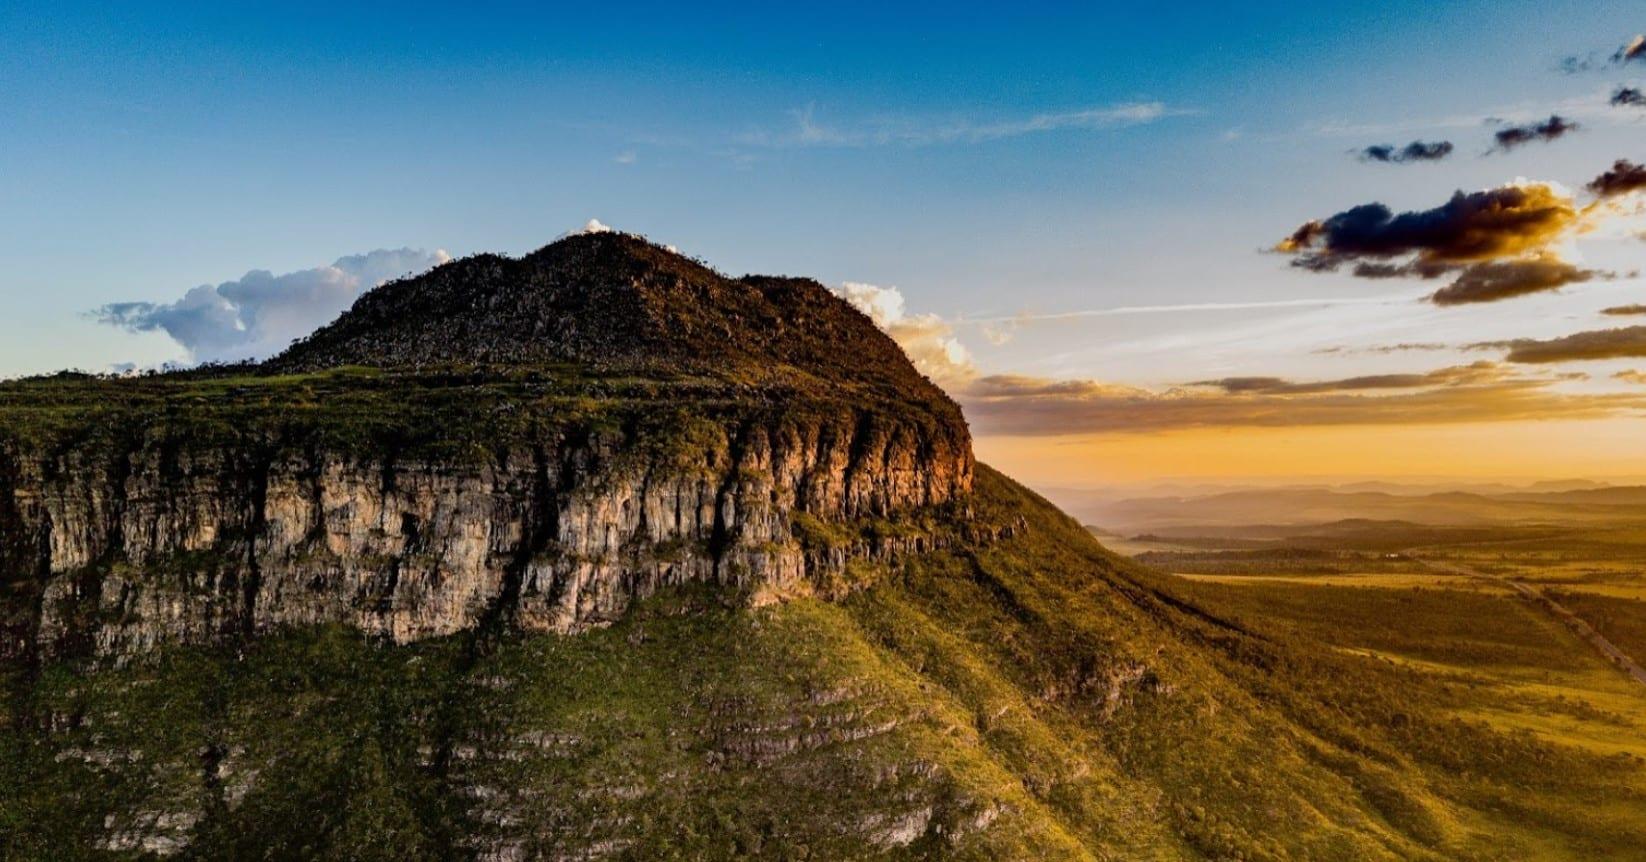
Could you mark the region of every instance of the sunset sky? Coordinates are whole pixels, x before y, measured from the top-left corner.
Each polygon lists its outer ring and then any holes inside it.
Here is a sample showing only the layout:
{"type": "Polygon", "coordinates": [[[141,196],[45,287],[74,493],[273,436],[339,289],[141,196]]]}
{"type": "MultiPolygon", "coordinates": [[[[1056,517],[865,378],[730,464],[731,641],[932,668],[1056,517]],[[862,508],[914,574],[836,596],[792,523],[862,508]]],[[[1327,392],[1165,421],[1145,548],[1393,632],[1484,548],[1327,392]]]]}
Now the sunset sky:
{"type": "Polygon", "coordinates": [[[553,9],[476,4],[459,14],[403,4],[371,15],[327,5],[129,4],[117,10],[0,7],[0,276],[0,374],[97,370],[266,355],[333,316],[375,283],[477,251],[526,252],[593,218],[702,258],[724,271],[813,275],[871,314],[968,409],[981,458],[1039,487],[1380,478],[1646,478],[1646,309],[1646,167],[1646,9],[1624,2],[1177,3],[1166,7],[936,5],[902,12],[880,3],[765,12],[647,3],[553,9]]]}

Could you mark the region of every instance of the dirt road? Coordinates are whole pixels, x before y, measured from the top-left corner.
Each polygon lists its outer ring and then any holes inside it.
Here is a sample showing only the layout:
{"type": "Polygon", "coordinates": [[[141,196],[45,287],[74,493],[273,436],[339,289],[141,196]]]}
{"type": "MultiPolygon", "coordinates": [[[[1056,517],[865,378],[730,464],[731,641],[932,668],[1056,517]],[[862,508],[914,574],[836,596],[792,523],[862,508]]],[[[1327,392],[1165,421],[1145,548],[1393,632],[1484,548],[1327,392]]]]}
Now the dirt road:
{"type": "Polygon", "coordinates": [[[1589,643],[1606,658],[1640,684],[1646,685],[1646,670],[1581,618],[1543,592],[1523,582],[1499,575],[1489,573],[1458,563],[1426,558],[1420,555],[1420,549],[1410,549],[1403,554],[1436,571],[1493,581],[1509,587],[1537,605],[1563,623],[1574,633],[1589,643]]]}

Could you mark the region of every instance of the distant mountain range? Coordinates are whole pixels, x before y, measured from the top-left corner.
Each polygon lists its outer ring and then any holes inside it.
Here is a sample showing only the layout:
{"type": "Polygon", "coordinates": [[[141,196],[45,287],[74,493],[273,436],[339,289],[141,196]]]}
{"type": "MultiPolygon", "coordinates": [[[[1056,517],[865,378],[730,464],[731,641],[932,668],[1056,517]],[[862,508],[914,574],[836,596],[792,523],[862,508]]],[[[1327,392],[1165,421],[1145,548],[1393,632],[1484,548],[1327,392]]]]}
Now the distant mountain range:
{"type": "Polygon", "coordinates": [[[1354,519],[1400,521],[1432,526],[1468,526],[1550,524],[1629,524],[1646,520],[1646,486],[1614,486],[1577,481],[1540,483],[1530,488],[1510,488],[1490,493],[1456,490],[1422,493],[1404,487],[1399,491],[1378,488],[1378,483],[1364,483],[1336,488],[1298,487],[1225,491],[1215,493],[1114,498],[1101,492],[1055,491],[1050,496],[1081,520],[1121,534],[1199,527],[1224,527],[1266,525],[1317,525],[1354,519]]]}

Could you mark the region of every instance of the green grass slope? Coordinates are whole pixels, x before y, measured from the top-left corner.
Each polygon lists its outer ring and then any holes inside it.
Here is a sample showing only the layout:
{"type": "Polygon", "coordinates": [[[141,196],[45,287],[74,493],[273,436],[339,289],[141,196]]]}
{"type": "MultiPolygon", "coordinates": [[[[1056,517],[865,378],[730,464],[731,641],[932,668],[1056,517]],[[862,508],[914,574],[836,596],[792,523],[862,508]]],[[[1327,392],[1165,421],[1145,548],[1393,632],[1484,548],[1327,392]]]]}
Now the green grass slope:
{"type": "Polygon", "coordinates": [[[0,736],[0,858],[136,858],[163,852],[190,858],[1350,859],[1646,858],[1646,771],[1638,760],[1553,746],[1451,717],[1462,692],[1401,666],[1332,650],[1305,633],[1233,621],[1177,580],[1119,560],[1048,503],[991,470],[979,468],[975,522],[957,530],[948,549],[907,560],[841,602],[805,600],[754,610],[725,607],[708,591],[661,595],[613,627],[577,637],[529,637],[494,632],[392,648],[341,630],[294,631],[220,649],[175,649],[117,668],[61,664],[8,679],[7,732],[0,736]]]}

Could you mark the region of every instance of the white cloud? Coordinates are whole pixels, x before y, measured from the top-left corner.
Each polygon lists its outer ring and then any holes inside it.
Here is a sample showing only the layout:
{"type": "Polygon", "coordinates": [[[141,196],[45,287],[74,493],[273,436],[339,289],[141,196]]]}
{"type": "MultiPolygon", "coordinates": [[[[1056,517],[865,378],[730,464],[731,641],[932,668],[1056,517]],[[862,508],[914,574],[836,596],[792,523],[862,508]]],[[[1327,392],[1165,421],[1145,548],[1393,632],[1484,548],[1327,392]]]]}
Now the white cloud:
{"type": "Polygon", "coordinates": [[[422,272],[451,259],[445,251],[427,252],[405,248],[342,257],[330,265],[278,275],[254,269],[238,280],[193,288],[172,303],[128,302],[107,304],[91,314],[101,322],[137,332],[162,331],[187,350],[191,359],[197,362],[266,358],[338,316],[363,292],[387,281],[422,272]]]}
{"type": "Polygon", "coordinates": [[[616,155],[613,159],[614,162],[621,165],[631,165],[636,163],[638,159],[636,151],[632,150],[627,150],[616,155]]]}
{"type": "Polygon", "coordinates": [[[1097,130],[1149,124],[1168,117],[1190,115],[1197,111],[1170,107],[1158,100],[1037,114],[1025,117],[988,121],[963,118],[948,120],[905,118],[884,118],[852,126],[829,125],[817,119],[814,105],[790,112],[795,126],[783,132],[759,131],[743,136],[742,143],[755,146],[780,147],[860,147],[890,145],[919,146],[961,143],[977,143],[1062,130],[1097,130]]]}
{"type": "Polygon", "coordinates": [[[845,282],[835,292],[862,312],[899,344],[919,370],[941,386],[961,384],[977,375],[969,350],[953,335],[952,325],[935,314],[910,315],[906,312],[904,299],[898,289],[857,282],[845,282]]]}
{"type": "Polygon", "coordinates": [[[574,236],[614,232],[613,228],[596,219],[590,218],[581,228],[564,232],[555,239],[558,240],[574,236]]]}
{"type": "Polygon", "coordinates": [[[1609,84],[1581,95],[1550,100],[1528,100],[1500,105],[1477,112],[1411,117],[1380,122],[1334,119],[1315,122],[1304,126],[1304,132],[1326,137],[1349,137],[1362,138],[1453,130],[1458,131],[1480,130],[1485,138],[1498,123],[1523,123],[1544,119],[1557,114],[1565,118],[1580,120],[1586,125],[1598,127],[1632,125],[1638,122],[1638,116],[1609,105],[1614,87],[1609,84]]]}

